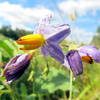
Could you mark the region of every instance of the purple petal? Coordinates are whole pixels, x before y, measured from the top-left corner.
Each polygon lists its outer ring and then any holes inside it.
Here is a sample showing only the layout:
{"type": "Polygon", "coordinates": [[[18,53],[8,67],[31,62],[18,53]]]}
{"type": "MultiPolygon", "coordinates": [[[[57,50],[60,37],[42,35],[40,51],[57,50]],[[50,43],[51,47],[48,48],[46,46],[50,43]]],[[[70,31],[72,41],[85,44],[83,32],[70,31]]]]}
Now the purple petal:
{"type": "Polygon", "coordinates": [[[77,50],[71,50],[71,52],[70,50],[66,56],[66,60],[67,60],[71,70],[72,70],[72,71],[74,75],[75,78],[76,76],[82,74],[83,70],[83,67],[81,58],[77,50]]]}
{"type": "Polygon", "coordinates": [[[25,67],[21,66],[23,68],[18,69],[18,68],[13,69],[9,69],[6,74],[6,77],[7,81],[15,80],[21,77],[26,69],[29,65],[29,63],[27,63],[23,66],[25,67]]]}
{"type": "Polygon", "coordinates": [[[44,49],[49,53],[49,55],[62,64],[64,63],[64,55],[61,49],[58,45],[47,41],[47,42],[44,49]]]}
{"type": "MultiPolygon", "coordinates": [[[[13,57],[17,60],[13,63],[12,63],[8,66],[6,66],[6,69],[8,67],[8,69],[5,75],[7,80],[8,81],[15,80],[19,78],[24,72],[25,70],[29,65],[31,58],[30,60],[30,55],[28,54],[23,54],[19,56],[16,58],[17,57],[13,57]],[[9,66],[10,66],[10,67],[9,68],[9,66]]],[[[10,62],[11,62],[11,61],[10,60],[10,62]]],[[[12,60],[12,62],[13,62],[13,61],[12,60]]]]}
{"type": "Polygon", "coordinates": [[[47,46],[43,46],[42,48],[41,46],[41,52],[42,52],[44,56],[49,56],[49,53],[46,47],[47,46]]]}
{"type": "Polygon", "coordinates": [[[21,55],[18,55],[14,57],[6,64],[7,65],[3,67],[5,68],[12,64],[16,62],[17,58],[21,55]]]}
{"type": "MultiPolygon", "coordinates": [[[[35,28],[37,29],[33,32],[36,34],[41,34],[45,35],[46,31],[50,28],[47,27],[50,27],[49,23],[50,25],[51,16],[48,16],[44,18],[40,21],[38,28],[35,28]]],[[[50,30],[49,29],[49,31],[50,31],[50,30]]]]}
{"type": "Polygon", "coordinates": [[[98,63],[100,63],[100,51],[97,50],[99,49],[93,46],[83,46],[79,48],[79,51],[80,55],[86,55],[92,57],[94,60],[95,61],[98,63]]]}
{"type": "Polygon", "coordinates": [[[37,34],[43,34],[45,38],[49,41],[50,41],[58,43],[65,39],[70,33],[70,29],[68,24],[58,25],[55,26],[51,25],[50,26],[50,21],[51,17],[46,17],[48,18],[43,19],[39,25],[39,26],[34,33],[37,34]]]}
{"type": "Polygon", "coordinates": [[[70,33],[70,30],[69,25],[65,24],[61,25],[55,27],[56,31],[52,32],[54,33],[52,36],[48,38],[48,42],[49,41],[53,42],[58,43],[65,39],[70,33]]]}

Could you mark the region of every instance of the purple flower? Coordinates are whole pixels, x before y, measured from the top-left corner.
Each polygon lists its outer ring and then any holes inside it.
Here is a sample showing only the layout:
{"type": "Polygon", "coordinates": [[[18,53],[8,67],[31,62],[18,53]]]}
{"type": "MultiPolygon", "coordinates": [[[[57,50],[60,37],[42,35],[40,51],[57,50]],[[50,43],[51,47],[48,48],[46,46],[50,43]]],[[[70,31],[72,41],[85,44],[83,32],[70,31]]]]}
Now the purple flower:
{"type": "Polygon", "coordinates": [[[72,50],[68,52],[66,56],[65,54],[65,61],[64,65],[68,68],[73,72],[74,76],[75,77],[83,73],[83,66],[81,58],[77,50],[72,50]]]}
{"type": "Polygon", "coordinates": [[[82,47],[78,48],[78,50],[72,50],[67,53],[67,55],[65,55],[64,63],[64,67],[65,66],[73,72],[75,78],[78,74],[79,76],[83,71],[83,66],[82,61],[87,63],[92,64],[93,62],[94,61],[98,63],[100,63],[100,51],[98,50],[99,49],[93,46],[80,46],[82,47]]]}
{"type": "Polygon", "coordinates": [[[50,24],[50,20],[51,16],[50,16],[48,17],[47,17],[41,20],[41,21],[38,27],[34,32],[34,34],[28,35],[22,37],[17,40],[17,43],[23,45],[29,45],[29,46],[21,48],[21,50],[28,50],[35,49],[41,47],[41,49],[42,53],[46,56],[50,56],[57,60],[58,61],[62,64],[64,63],[64,55],[60,47],[59,48],[59,43],[67,37],[70,33],[70,28],[68,24],[59,25],[55,25],[55,26],[50,24]]]}
{"type": "Polygon", "coordinates": [[[62,64],[64,63],[64,55],[60,47],[59,48],[59,43],[67,37],[70,33],[70,28],[68,24],[58,25],[55,26],[51,25],[50,24],[50,20],[51,16],[48,17],[44,19],[42,19],[42,21],[40,23],[38,28],[35,33],[37,33],[35,34],[39,33],[43,34],[46,39],[45,43],[46,44],[42,46],[41,49],[42,53],[46,56],[50,55],[52,57],[58,61],[62,64]]]}
{"type": "Polygon", "coordinates": [[[29,65],[32,58],[33,54],[29,53],[31,54],[22,54],[14,57],[8,62],[4,68],[3,72],[2,72],[1,76],[5,76],[6,77],[6,81],[8,81],[5,83],[9,84],[13,81],[16,80],[21,77],[21,76],[27,68],[29,65]]]}
{"type": "Polygon", "coordinates": [[[100,51],[98,50],[99,49],[94,46],[83,46],[78,49],[79,53],[82,58],[82,60],[86,62],[91,64],[92,62],[93,64],[93,60],[98,63],[100,63],[100,51]]]}

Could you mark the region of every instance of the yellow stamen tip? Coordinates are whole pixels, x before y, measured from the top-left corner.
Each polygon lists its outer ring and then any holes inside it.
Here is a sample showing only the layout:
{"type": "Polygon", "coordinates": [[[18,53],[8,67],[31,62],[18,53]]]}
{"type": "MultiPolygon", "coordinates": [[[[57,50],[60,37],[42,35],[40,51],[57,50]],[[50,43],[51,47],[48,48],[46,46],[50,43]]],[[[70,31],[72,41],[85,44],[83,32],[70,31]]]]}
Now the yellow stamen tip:
{"type": "Polygon", "coordinates": [[[31,45],[28,47],[24,47],[19,49],[24,50],[35,49],[43,45],[45,41],[45,39],[42,34],[30,34],[32,35],[27,35],[20,38],[16,41],[18,44],[23,45],[31,45]]]}
{"type": "Polygon", "coordinates": [[[44,41],[45,40],[42,34],[30,34],[32,35],[27,35],[20,38],[16,41],[18,44],[23,45],[29,45],[39,43],[37,44],[42,44],[44,41]]]}

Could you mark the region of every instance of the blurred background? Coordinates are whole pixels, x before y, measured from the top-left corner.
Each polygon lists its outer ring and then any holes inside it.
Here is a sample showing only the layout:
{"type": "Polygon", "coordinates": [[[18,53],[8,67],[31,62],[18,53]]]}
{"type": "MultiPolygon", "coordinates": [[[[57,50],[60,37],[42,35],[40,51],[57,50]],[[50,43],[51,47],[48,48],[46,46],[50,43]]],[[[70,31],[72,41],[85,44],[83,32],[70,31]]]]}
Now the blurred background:
{"type": "MultiPolygon", "coordinates": [[[[69,45],[70,48],[76,48],[77,46],[86,45],[93,45],[99,48],[100,48],[100,0],[0,0],[0,67],[0,73],[2,70],[2,66],[4,66],[12,57],[16,55],[24,52],[19,50],[20,46],[16,44],[15,40],[24,35],[31,34],[33,33],[35,29],[38,25],[40,19],[48,15],[52,15],[53,17],[51,23],[52,24],[54,25],[59,24],[69,24],[71,28],[71,33],[61,44],[61,45],[65,45],[65,44],[69,45]]],[[[8,86],[4,86],[4,78],[0,78],[0,100],[69,100],[69,94],[70,76],[69,71],[49,56],[47,60],[46,61],[42,54],[38,52],[35,57],[32,61],[29,67],[25,73],[20,79],[8,86]],[[48,73],[44,73],[46,69],[47,64],[50,68],[50,69],[48,73]]],[[[84,73],[75,80],[73,80],[72,95],[72,100],[100,100],[100,64],[96,64],[96,63],[88,65],[84,62],[84,73]]],[[[62,48],[66,53],[68,50],[68,48],[62,47],[62,48]]]]}

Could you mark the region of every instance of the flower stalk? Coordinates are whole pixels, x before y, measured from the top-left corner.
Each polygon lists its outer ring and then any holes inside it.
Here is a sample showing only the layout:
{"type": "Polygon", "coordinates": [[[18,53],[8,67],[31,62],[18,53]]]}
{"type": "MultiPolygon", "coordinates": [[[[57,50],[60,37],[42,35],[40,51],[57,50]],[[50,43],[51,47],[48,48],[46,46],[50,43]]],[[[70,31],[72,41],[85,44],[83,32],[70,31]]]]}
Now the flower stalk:
{"type": "Polygon", "coordinates": [[[70,71],[70,89],[69,100],[72,100],[72,88],[73,90],[72,85],[72,71],[70,71]]]}

